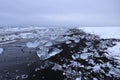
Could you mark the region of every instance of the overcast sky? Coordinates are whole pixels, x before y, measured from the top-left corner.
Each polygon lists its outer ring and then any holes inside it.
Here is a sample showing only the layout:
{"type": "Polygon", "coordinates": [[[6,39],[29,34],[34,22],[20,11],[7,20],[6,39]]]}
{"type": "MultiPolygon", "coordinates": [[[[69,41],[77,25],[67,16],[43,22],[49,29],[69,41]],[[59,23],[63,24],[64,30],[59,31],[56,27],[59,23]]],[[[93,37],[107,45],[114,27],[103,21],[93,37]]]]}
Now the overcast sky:
{"type": "Polygon", "coordinates": [[[93,26],[120,26],[120,0],[0,0],[0,25],[15,25],[26,24],[30,25],[34,24],[43,25],[76,25],[93,26]]]}

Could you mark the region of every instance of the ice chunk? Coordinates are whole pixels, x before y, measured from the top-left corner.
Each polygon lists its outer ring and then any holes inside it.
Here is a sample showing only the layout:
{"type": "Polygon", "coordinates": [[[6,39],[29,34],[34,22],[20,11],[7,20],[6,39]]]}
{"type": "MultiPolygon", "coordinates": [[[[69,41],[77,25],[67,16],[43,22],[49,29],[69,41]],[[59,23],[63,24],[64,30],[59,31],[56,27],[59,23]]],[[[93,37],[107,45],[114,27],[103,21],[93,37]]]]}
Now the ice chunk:
{"type": "Polygon", "coordinates": [[[87,63],[94,65],[96,64],[94,62],[93,59],[89,59],[89,62],[87,63]]]}
{"type": "Polygon", "coordinates": [[[94,55],[94,57],[100,57],[99,53],[95,52],[94,55]]]}
{"type": "Polygon", "coordinates": [[[71,40],[71,37],[67,36],[65,36],[64,39],[67,40],[71,40]]]}
{"type": "Polygon", "coordinates": [[[81,80],[81,77],[79,77],[74,80],[81,80]]]}
{"type": "Polygon", "coordinates": [[[35,71],[36,72],[40,70],[40,68],[36,68],[35,71]]]}
{"type": "Polygon", "coordinates": [[[40,43],[36,41],[34,42],[27,42],[26,45],[28,48],[36,48],[39,44],[40,43]]]}
{"type": "Polygon", "coordinates": [[[49,53],[49,57],[54,56],[62,51],[62,49],[54,48],[52,52],[49,53]]]}
{"type": "Polygon", "coordinates": [[[28,78],[28,75],[24,74],[20,76],[22,77],[20,78],[24,79],[28,78]]]}
{"type": "Polygon", "coordinates": [[[52,42],[48,42],[44,45],[47,47],[49,47],[53,45],[53,43],[52,42]]]}
{"type": "Polygon", "coordinates": [[[93,80],[99,80],[97,78],[93,78],[93,80]]]}
{"type": "Polygon", "coordinates": [[[86,53],[82,53],[80,56],[80,58],[84,60],[87,59],[88,59],[88,54],[86,53]]]}
{"type": "Polygon", "coordinates": [[[41,45],[42,44],[44,44],[48,41],[46,40],[40,40],[41,45]]]}
{"type": "Polygon", "coordinates": [[[0,48],[0,54],[4,53],[3,52],[3,48],[0,48]]]}
{"type": "Polygon", "coordinates": [[[79,43],[80,41],[80,39],[79,38],[75,38],[74,41],[75,43],[79,43]]]}
{"type": "Polygon", "coordinates": [[[93,71],[96,72],[100,70],[100,65],[96,65],[93,67],[93,71]]]}
{"type": "Polygon", "coordinates": [[[52,35],[50,39],[53,40],[57,39],[59,37],[55,35],[52,35]]]}
{"type": "Polygon", "coordinates": [[[46,59],[48,56],[48,54],[49,48],[48,48],[41,46],[40,50],[38,51],[37,52],[38,57],[42,60],[46,59]]]}
{"type": "Polygon", "coordinates": [[[73,42],[69,41],[66,41],[66,44],[71,44],[73,42]]]}
{"type": "Polygon", "coordinates": [[[52,49],[54,50],[52,51],[49,53],[48,54],[49,48],[45,48],[45,47],[41,50],[37,51],[37,54],[40,59],[43,60],[47,59],[53,56],[54,56],[62,51],[62,50],[56,48],[52,49]]]}
{"type": "Polygon", "coordinates": [[[70,65],[73,67],[81,67],[82,66],[79,62],[73,61],[69,61],[72,63],[70,65]]]}
{"type": "Polygon", "coordinates": [[[75,60],[79,58],[81,56],[77,53],[76,53],[72,55],[72,58],[75,60]]]}
{"type": "Polygon", "coordinates": [[[62,70],[62,66],[58,64],[56,64],[51,68],[54,70],[62,70]]]}
{"type": "Polygon", "coordinates": [[[84,48],[82,52],[86,53],[88,50],[88,48],[84,48]]]}
{"type": "Polygon", "coordinates": [[[37,50],[37,54],[40,59],[40,60],[44,60],[48,57],[48,53],[47,52],[43,50],[39,50],[38,52],[37,50]]]}

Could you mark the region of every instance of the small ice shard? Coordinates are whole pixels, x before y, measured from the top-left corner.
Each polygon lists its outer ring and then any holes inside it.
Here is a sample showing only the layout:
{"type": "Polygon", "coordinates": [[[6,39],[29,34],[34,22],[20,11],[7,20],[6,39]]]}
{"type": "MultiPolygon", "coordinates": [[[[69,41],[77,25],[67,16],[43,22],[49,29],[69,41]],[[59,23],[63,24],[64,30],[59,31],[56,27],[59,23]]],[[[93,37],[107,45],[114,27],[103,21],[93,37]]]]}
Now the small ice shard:
{"type": "Polygon", "coordinates": [[[86,53],[82,53],[80,56],[80,58],[84,60],[87,59],[88,59],[88,54],[86,53]]]}
{"type": "Polygon", "coordinates": [[[64,39],[67,40],[71,40],[72,38],[68,36],[65,36],[64,39]]]}
{"type": "Polygon", "coordinates": [[[66,41],[66,44],[71,44],[73,42],[69,41],[66,41]]]}
{"type": "Polygon", "coordinates": [[[48,53],[45,51],[39,50],[41,51],[37,51],[37,54],[40,59],[40,60],[44,60],[48,57],[48,53]]]}
{"type": "Polygon", "coordinates": [[[99,80],[97,78],[93,78],[93,80],[99,80]]]}
{"type": "Polygon", "coordinates": [[[76,53],[72,55],[72,58],[75,60],[79,58],[80,57],[78,53],[76,53]]]}
{"type": "Polygon", "coordinates": [[[16,76],[16,78],[14,79],[19,80],[20,78],[20,76],[16,76]]]}
{"type": "Polygon", "coordinates": [[[57,39],[58,36],[54,35],[52,35],[50,39],[53,40],[57,39]]]}
{"type": "Polygon", "coordinates": [[[41,45],[42,44],[44,44],[48,41],[46,40],[40,40],[41,45]]]}
{"type": "Polygon", "coordinates": [[[20,76],[22,77],[20,78],[24,79],[28,78],[28,75],[24,74],[20,76]]]}
{"type": "Polygon", "coordinates": [[[59,48],[54,48],[52,52],[49,53],[49,57],[50,57],[54,56],[62,51],[63,50],[57,49],[59,48]]]}
{"type": "Polygon", "coordinates": [[[93,71],[96,72],[100,70],[100,68],[101,70],[100,65],[96,65],[93,67],[93,71]]]}
{"type": "Polygon", "coordinates": [[[81,77],[79,77],[74,80],[81,80],[81,77]]]}
{"type": "Polygon", "coordinates": [[[4,53],[3,52],[3,48],[0,48],[0,54],[4,53]]]}
{"type": "Polygon", "coordinates": [[[100,57],[99,53],[97,52],[95,52],[94,55],[94,57],[100,57]]]}
{"type": "Polygon", "coordinates": [[[84,48],[82,52],[86,53],[88,50],[87,48],[84,48]]]}
{"type": "Polygon", "coordinates": [[[61,42],[65,41],[65,39],[61,37],[58,37],[60,38],[56,39],[56,41],[61,42]]]}
{"type": "Polygon", "coordinates": [[[73,61],[69,61],[71,62],[71,66],[74,67],[81,67],[82,66],[79,62],[73,61]]]}
{"type": "Polygon", "coordinates": [[[39,44],[39,42],[35,42],[37,41],[33,42],[27,42],[26,45],[28,48],[36,48],[39,44]]]}
{"type": "Polygon", "coordinates": [[[62,70],[62,66],[58,64],[56,64],[51,68],[54,70],[62,70]]]}
{"type": "Polygon", "coordinates": [[[40,68],[36,68],[35,71],[36,72],[40,70],[40,68]]]}
{"type": "Polygon", "coordinates": [[[59,48],[55,48],[49,53],[48,54],[49,48],[44,48],[42,49],[38,51],[37,50],[37,54],[40,59],[40,60],[44,60],[56,55],[57,54],[58,54],[63,50],[57,49],[59,48]]]}
{"type": "Polygon", "coordinates": [[[44,45],[47,47],[49,47],[53,45],[53,43],[52,42],[48,42],[44,45]]]}
{"type": "Polygon", "coordinates": [[[96,64],[94,62],[93,59],[89,59],[89,62],[87,63],[94,65],[96,64]]]}
{"type": "Polygon", "coordinates": [[[79,43],[80,41],[80,39],[79,38],[75,38],[74,41],[75,43],[79,43]]]}

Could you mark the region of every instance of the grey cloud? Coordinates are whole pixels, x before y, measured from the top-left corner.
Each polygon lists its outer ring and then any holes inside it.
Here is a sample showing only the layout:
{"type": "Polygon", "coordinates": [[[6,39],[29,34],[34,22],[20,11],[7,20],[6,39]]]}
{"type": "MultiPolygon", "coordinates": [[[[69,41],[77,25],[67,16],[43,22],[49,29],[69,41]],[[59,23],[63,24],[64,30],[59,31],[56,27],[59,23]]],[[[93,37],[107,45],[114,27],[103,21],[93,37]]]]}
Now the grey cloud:
{"type": "Polygon", "coordinates": [[[120,0],[0,0],[0,24],[38,24],[47,25],[51,25],[58,24],[56,25],[63,24],[61,25],[69,24],[73,24],[93,26],[95,25],[96,26],[103,25],[101,26],[108,25],[120,25],[120,4],[119,6],[120,0]]]}

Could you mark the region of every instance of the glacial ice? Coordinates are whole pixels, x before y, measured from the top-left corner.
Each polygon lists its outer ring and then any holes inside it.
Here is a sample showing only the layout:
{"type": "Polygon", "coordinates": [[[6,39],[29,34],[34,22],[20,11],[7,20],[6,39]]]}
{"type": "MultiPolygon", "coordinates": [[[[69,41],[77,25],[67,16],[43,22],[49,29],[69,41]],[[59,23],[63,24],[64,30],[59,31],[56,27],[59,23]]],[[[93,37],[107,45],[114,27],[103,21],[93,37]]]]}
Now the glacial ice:
{"type": "Polygon", "coordinates": [[[26,45],[28,48],[36,48],[39,44],[40,43],[36,41],[34,42],[27,42],[26,45]]]}
{"type": "Polygon", "coordinates": [[[57,49],[59,48],[54,48],[52,52],[49,53],[49,57],[53,56],[61,52],[63,50],[57,49]]]}
{"type": "Polygon", "coordinates": [[[3,48],[0,48],[0,54],[4,53],[3,52],[3,48]]]}
{"type": "Polygon", "coordinates": [[[81,77],[79,77],[74,80],[81,80],[81,77]]]}
{"type": "Polygon", "coordinates": [[[53,45],[53,43],[49,41],[50,42],[48,42],[44,45],[47,47],[49,47],[53,45]]]}
{"type": "Polygon", "coordinates": [[[88,59],[88,54],[86,53],[82,53],[80,56],[80,58],[84,60],[88,59]]]}

